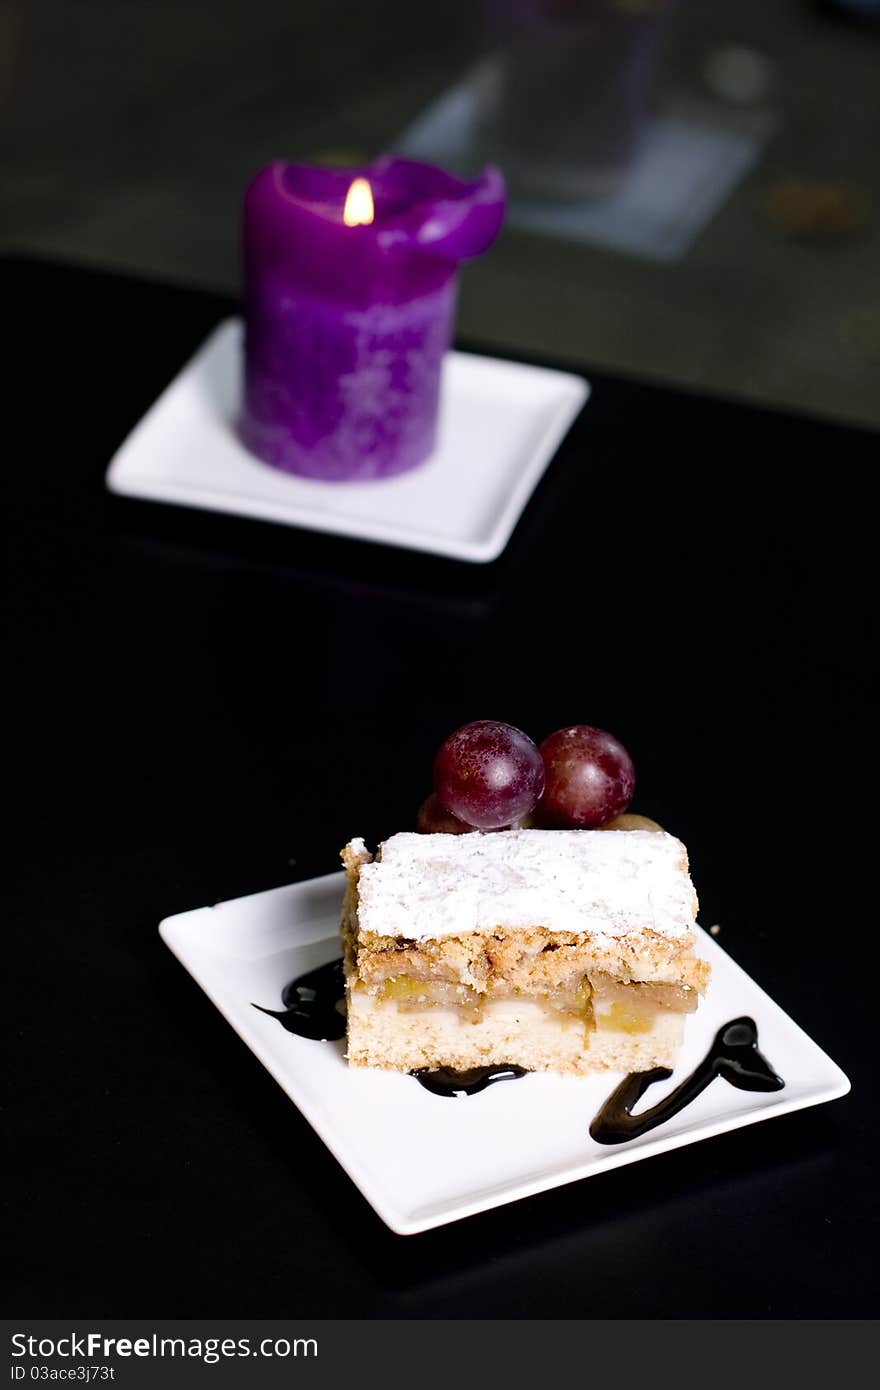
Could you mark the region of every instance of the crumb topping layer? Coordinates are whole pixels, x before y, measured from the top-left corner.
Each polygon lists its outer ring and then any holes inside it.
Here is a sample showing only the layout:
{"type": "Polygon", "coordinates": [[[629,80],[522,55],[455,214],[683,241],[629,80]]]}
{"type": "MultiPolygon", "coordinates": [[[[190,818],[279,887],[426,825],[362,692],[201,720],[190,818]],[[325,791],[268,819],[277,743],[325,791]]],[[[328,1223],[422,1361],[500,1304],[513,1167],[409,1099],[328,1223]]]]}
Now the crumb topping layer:
{"type": "Polygon", "coordinates": [[[462,835],[400,833],[386,840],[376,861],[361,864],[358,887],[358,919],[361,934],[426,941],[467,933],[540,926],[550,931],[614,939],[643,931],[683,943],[693,932],[697,908],[684,845],[670,834],[645,831],[528,830],[462,835]]]}

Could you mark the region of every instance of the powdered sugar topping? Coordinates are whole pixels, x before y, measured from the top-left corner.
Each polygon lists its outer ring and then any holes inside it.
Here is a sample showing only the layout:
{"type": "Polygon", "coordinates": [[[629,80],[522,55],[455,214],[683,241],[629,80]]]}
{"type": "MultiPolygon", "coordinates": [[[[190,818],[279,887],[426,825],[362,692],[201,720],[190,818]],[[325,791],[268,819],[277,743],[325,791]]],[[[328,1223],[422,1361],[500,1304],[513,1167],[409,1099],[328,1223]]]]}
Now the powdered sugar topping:
{"type": "Polygon", "coordinates": [[[484,834],[448,835],[396,834],[382,844],[381,860],[361,867],[359,887],[359,921],[361,931],[422,941],[470,932],[543,926],[549,930],[615,938],[646,929],[670,939],[688,938],[695,921],[697,901],[687,870],[687,854],[681,842],[669,834],[644,831],[565,831],[517,830],[484,834]]]}

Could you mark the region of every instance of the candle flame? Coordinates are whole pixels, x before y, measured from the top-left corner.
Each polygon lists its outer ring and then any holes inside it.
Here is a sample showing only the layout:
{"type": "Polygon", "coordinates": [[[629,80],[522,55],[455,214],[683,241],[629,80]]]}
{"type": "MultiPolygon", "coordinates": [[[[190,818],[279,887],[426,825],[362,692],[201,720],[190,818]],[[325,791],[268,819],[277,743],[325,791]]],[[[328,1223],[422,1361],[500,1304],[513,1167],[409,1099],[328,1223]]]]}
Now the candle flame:
{"type": "Polygon", "coordinates": [[[346,226],[368,225],[374,221],[374,206],[372,194],[369,182],[363,178],[356,178],[351,184],[346,197],[343,213],[343,221],[346,226]]]}

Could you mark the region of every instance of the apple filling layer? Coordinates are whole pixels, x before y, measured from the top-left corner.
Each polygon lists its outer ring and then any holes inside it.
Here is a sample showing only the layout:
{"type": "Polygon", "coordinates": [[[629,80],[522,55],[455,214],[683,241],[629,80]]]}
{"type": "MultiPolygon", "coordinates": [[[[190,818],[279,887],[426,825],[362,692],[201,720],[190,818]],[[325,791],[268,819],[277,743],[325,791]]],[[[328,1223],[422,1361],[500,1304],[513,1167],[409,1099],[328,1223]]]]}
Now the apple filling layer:
{"type": "Polygon", "coordinates": [[[425,1012],[439,1008],[458,1011],[461,1023],[473,1023],[481,1017],[487,1005],[528,1000],[557,1020],[564,1018],[591,1028],[635,1034],[650,1031],[659,1010],[685,1014],[696,1011],[699,995],[693,987],[678,983],[636,983],[619,981],[599,971],[590,977],[584,976],[550,990],[529,994],[502,981],[495,981],[491,988],[482,992],[449,980],[416,977],[406,974],[389,974],[370,991],[377,1004],[391,1001],[401,1013],[425,1012]]]}

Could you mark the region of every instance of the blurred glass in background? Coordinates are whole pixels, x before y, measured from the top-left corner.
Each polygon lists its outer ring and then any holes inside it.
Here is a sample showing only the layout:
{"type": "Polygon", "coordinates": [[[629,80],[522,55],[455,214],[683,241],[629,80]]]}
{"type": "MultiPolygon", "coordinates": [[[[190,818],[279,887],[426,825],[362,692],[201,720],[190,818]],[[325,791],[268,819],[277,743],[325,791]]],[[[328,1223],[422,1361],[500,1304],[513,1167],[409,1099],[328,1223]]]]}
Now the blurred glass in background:
{"type": "Polygon", "coordinates": [[[483,0],[488,32],[499,55],[482,87],[479,120],[480,143],[503,167],[513,193],[556,200],[574,200],[607,194],[617,188],[636,155],[654,95],[664,27],[675,0],[483,0]]]}
{"type": "Polygon", "coordinates": [[[873,0],[449,0],[438,7],[404,0],[214,0],[0,0],[0,159],[0,247],[235,292],[239,289],[239,199],[250,174],[273,157],[356,163],[384,150],[446,148],[450,164],[496,155],[514,190],[508,225],[497,246],[462,276],[461,336],[487,348],[547,357],[864,424],[880,424],[880,24],[873,0]]]}

